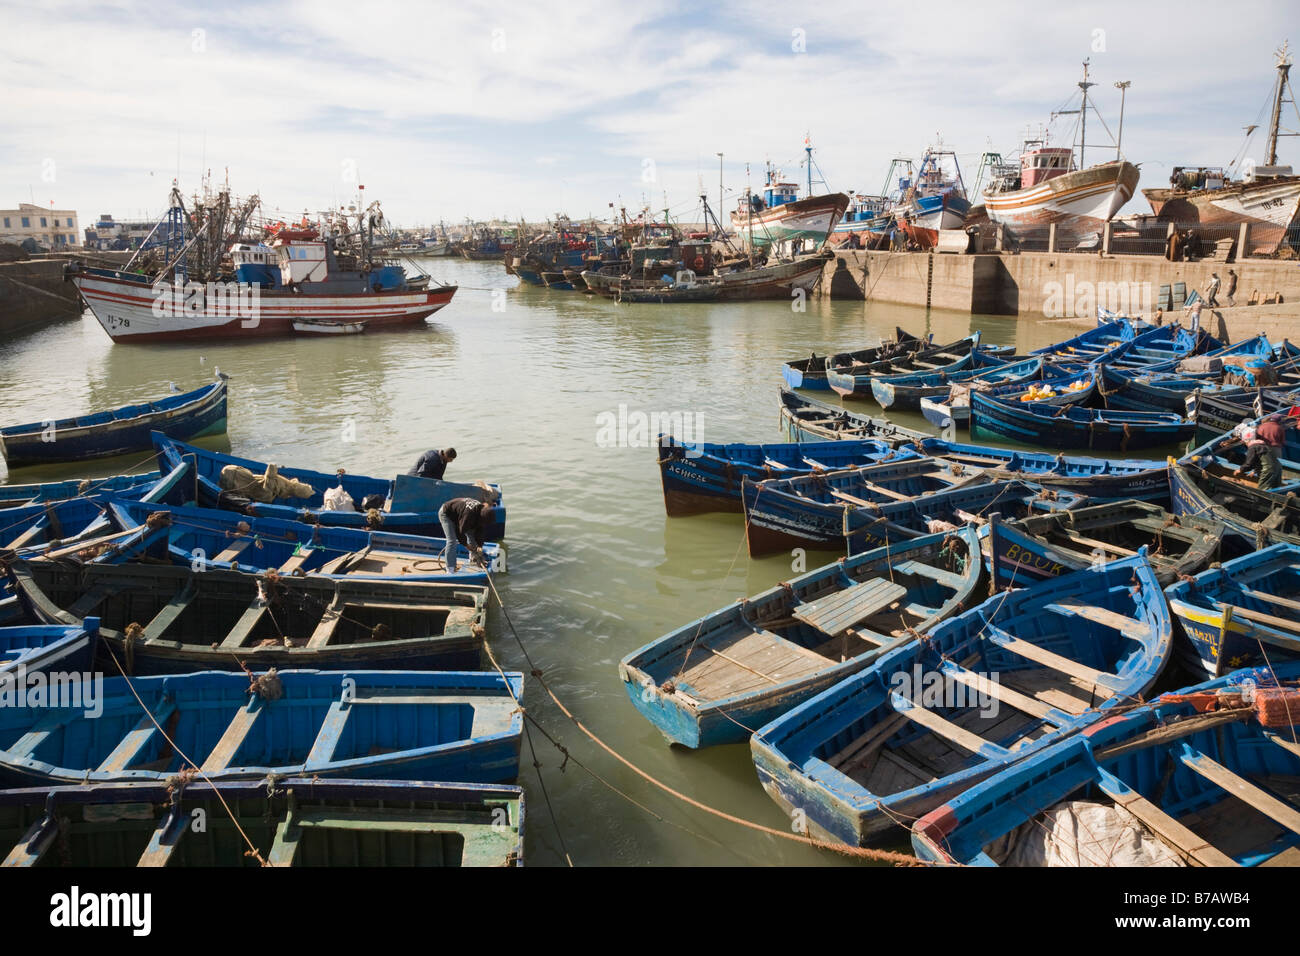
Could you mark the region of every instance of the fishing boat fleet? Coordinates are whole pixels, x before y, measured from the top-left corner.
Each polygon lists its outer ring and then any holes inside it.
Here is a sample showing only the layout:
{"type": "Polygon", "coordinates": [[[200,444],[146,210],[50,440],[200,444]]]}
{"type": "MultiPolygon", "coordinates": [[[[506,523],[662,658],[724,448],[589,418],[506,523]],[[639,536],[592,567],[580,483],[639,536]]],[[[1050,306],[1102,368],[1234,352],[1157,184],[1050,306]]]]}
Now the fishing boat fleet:
{"type": "Polygon", "coordinates": [[[228,378],[211,387],[51,424],[36,452],[27,442],[32,425],[2,430],[10,465],[143,452],[155,471],[0,488],[0,850],[8,866],[349,865],[517,866],[523,861],[524,796],[518,785],[524,676],[491,668],[485,655],[492,576],[506,571],[505,511],[500,486],[401,475],[391,479],[290,468],[211,451],[181,440],[225,431],[228,378]],[[443,505],[468,501],[477,517],[477,536],[447,540],[443,505]],[[199,807],[210,815],[207,829],[187,826],[199,807]]]}
{"type": "Polygon", "coordinates": [[[910,841],[923,862],[985,866],[1293,865],[1300,861],[1300,744],[1300,628],[1294,620],[1300,589],[1300,386],[1294,346],[1260,337],[1230,345],[1200,332],[1101,314],[1094,329],[1021,357],[971,337],[939,347],[899,329],[893,342],[785,363],[780,399],[783,444],[695,444],[662,434],[657,451],[668,520],[712,512],[741,514],[750,556],[825,552],[830,562],[683,625],[623,657],[617,669],[633,707],[674,745],[694,748],[748,743],[758,783],[808,838],[864,848],[910,841]],[[938,437],[854,410],[851,401],[873,400],[886,411],[932,401],[938,437]],[[1197,430],[1203,408],[1212,408],[1208,438],[1197,430]],[[806,394],[834,390],[838,405],[806,394]]]}

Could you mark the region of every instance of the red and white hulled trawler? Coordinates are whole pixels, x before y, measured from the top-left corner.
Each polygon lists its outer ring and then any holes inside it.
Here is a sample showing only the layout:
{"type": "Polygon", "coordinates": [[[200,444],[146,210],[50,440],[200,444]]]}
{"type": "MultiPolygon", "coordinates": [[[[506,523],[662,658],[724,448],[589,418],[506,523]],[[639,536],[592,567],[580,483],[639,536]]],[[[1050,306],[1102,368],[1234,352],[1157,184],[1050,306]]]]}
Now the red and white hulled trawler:
{"type": "Polygon", "coordinates": [[[172,188],[171,207],[132,261],[122,270],[91,268],[76,262],[65,273],[103,328],[115,342],[151,342],[192,339],[249,338],[307,333],[367,331],[419,323],[449,303],[458,288],[448,285],[432,285],[429,275],[409,276],[401,264],[373,255],[375,230],[383,228],[383,216],[376,202],[357,212],[330,214],[318,225],[306,222],[264,227],[265,239],[248,241],[252,213],[258,204],[257,197],[236,204],[226,189],[195,203],[193,211],[186,211],[178,189],[172,188]],[[151,254],[155,268],[143,269],[136,263],[151,254]]]}

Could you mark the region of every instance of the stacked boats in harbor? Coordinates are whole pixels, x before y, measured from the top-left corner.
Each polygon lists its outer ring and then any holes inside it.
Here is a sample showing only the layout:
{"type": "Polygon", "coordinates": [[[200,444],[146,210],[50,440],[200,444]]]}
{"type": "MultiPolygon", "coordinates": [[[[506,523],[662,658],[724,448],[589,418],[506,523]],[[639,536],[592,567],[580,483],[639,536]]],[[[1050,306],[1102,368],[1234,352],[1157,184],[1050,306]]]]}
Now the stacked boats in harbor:
{"type": "Polygon", "coordinates": [[[632,705],[674,745],[692,748],[748,744],[759,784],[807,837],[858,847],[910,842],[923,861],[977,865],[1293,865],[1300,860],[1300,628],[1294,621],[1300,590],[1300,369],[1296,347],[1259,337],[1230,345],[1200,331],[1104,315],[1093,329],[1028,355],[1009,354],[974,335],[942,346],[899,330],[891,343],[786,362],[779,406],[785,443],[704,445],[661,435],[657,452],[669,521],[714,511],[741,514],[750,557],[784,555],[801,574],[690,622],[628,654],[617,668],[632,705]],[[868,412],[868,400],[889,411],[931,402],[939,437],[868,412]],[[1283,436],[1256,474],[1262,422],[1283,436]],[[838,404],[812,396],[834,390],[838,404]]]}
{"type": "Polygon", "coordinates": [[[10,464],[138,453],[155,471],[0,488],[0,854],[13,866],[356,865],[514,866],[523,863],[524,796],[517,784],[522,726],[523,675],[491,668],[485,654],[491,577],[505,570],[505,510],[499,486],[402,475],[390,480],[340,470],[331,474],[229,456],[184,441],[225,431],[228,382],[223,376],[213,388],[54,424],[40,457],[29,453],[27,426],[0,430],[10,464]],[[453,498],[474,500],[482,542],[476,550],[444,539],[438,510],[453,498]],[[208,826],[188,825],[201,810],[208,826]]]}

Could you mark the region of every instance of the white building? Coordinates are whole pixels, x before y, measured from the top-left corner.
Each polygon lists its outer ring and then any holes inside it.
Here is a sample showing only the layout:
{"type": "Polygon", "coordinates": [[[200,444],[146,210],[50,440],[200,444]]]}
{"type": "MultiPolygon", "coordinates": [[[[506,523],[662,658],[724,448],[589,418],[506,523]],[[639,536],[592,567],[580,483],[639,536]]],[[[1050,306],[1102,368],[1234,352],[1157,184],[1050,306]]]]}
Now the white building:
{"type": "Polygon", "coordinates": [[[0,211],[0,241],[19,243],[30,238],[44,248],[54,251],[62,248],[81,246],[81,233],[76,212],[71,210],[59,210],[21,202],[17,209],[0,211]]]}

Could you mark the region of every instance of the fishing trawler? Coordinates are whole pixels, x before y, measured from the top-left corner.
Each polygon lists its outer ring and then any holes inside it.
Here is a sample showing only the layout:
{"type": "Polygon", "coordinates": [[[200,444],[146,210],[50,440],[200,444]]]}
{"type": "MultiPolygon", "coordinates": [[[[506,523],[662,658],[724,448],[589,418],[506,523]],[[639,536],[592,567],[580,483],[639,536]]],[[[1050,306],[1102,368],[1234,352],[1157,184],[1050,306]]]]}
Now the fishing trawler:
{"type": "Polygon", "coordinates": [[[846,212],[832,230],[830,238],[831,245],[838,247],[851,246],[862,248],[875,248],[887,240],[894,229],[895,223],[893,211],[911,186],[915,173],[913,161],[906,158],[895,158],[891,163],[881,192],[874,195],[855,193],[846,212]]]}
{"type": "MultiPolygon", "coordinates": [[[[1289,231],[1300,222],[1300,179],[1289,165],[1278,165],[1277,145],[1279,136],[1297,134],[1280,132],[1282,105],[1286,102],[1296,103],[1288,76],[1292,61],[1285,43],[1277,53],[1271,117],[1264,166],[1242,161],[1241,179],[1233,180],[1225,169],[1214,167],[1174,167],[1169,187],[1142,190],[1158,219],[1184,225],[1221,226],[1249,224],[1247,248],[1238,255],[1273,255],[1283,245],[1289,231]]],[[[1248,140],[1257,127],[1247,127],[1248,140]]]]}
{"type": "Polygon", "coordinates": [[[806,165],[808,169],[807,198],[798,198],[799,184],[783,180],[781,171],[768,164],[765,173],[765,184],[761,194],[748,194],[739,201],[737,209],[730,214],[732,229],[744,245],[761,251],[770,247],[801,242],[808,251],[823,244],[850,204],[850,197],[844,193],[812,194],[812,148],[805,138],[806,165]]]}
{"type": "Polygon", "coordinates": [[[165,236],[165,243],[145,244],[126,267],[113,271],[70,262],[64,273],[111,339],[125,343],[227,338],[246,339],[295,334],[295,322],[364,324],[368,331],[418,323],[449,304],[458,287],[432,284],[429,275],[409,276],[401,266],[375,254],[375,229],[383,229],[384,217],[377,201],[351,215],[332,212],[320,226],[306,221],[264,227],[266,241],[245,241],[259,198],[234,202],[227,187],[196,202],[188,212],[177,187],[173,185],[169,210],[155,228],[165,236]]]}
{"type": "Polygon", "coordinates": [[[940,230],[961,229],[971,205],[967,198],[956,153],[941,147],[930,147],[925,153],[915,180],[893,212],[899,229],[920,249],[931,249],[936,245],[940,230]]]}
{"type": "Polygon", "coordinates": [[[1089,166],[1085,165],[1087,122],[1087,110],[1096,108],[1089,103],[1088,89],[1097,84],[1088,80],[1088,65],[1085,61],[1078,110],[1063,110],[1054,115],[1079,115],[1078,163],[1075,162],[1075,147],[1049,146],[1046,136],[1024,140],[1018,163],[1003,163],[1000,154],[985,153],[982,170],[988,168],[992,179],[982,195],[988,219],[1015,229],[1056,224],[1058,243],[1073,245],[1085,237],[1099,233],[1133,195],[1140,175],[1136,166],[1120,158],[1117,143],[1115,160],[1089,166]]]}

